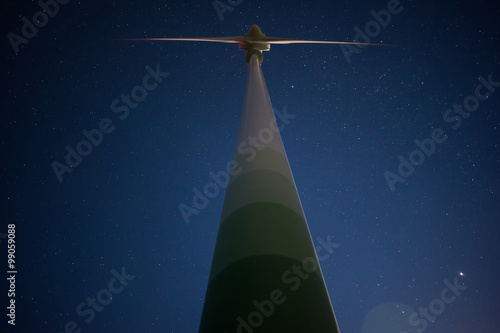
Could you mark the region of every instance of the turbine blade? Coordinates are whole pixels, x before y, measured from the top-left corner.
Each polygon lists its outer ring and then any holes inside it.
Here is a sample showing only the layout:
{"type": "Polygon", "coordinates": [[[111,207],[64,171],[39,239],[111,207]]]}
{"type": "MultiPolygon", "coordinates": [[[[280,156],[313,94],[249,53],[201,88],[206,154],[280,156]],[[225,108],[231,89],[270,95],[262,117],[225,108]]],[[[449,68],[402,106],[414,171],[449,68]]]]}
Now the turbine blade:
{"type": "Polygon", "coordinates": [[[244,37],[236,36],[234,37],[222,37],[200,38],[134,38],[114,39],[117,40],[122,40],[153,41],[193,41],[210,42],[233,43],[241,43],[244,41],[244,37]]]}
{"type": "Polygon", "coordinates": [[[337,41],[327,41],[307,40],[303,40],[284,38],[269,37],[265,37],[263,41],[264,42],[272,44],[292,44],[296,43],[313,44],[335,44],[368,45],[391,46],[395,46],[390,44],[372,43],[347,42],[337,41]]]}

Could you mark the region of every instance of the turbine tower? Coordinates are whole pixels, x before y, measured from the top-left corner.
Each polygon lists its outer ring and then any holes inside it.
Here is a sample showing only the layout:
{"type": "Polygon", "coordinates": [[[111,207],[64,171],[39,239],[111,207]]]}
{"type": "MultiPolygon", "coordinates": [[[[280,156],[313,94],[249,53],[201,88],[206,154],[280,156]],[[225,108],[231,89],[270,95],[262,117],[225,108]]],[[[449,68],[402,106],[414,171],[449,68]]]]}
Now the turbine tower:
{"type": "Polygon", "coordinates": [[[244,36],[204,38],[143,38],[126,40],[141,40],[202,41],[230,43],[238,43],[240,50],[246,51],[246,61],[248,65],[248,78],[236,146],[230,167],[231,173],[226,192],[199,330],[199,333],[268,333],[292,332],[297,333],[338,333],[339,329],[330,300],[294,180],[276,121],[268,92],[260,65],[263,61],[263,51],[269,51],[272,44],[309,43],[334,44],[358,44],[379,45],[383,44],[328,41],[314,41],[283,38],[266,37],[257,25],[253,25],[244,36]]]}
{"type": "Polygon", "coordinates": [[[234,157],[234,168],[226,192],[200,326],[199,333],[227,332],[250,333],[254,332],[335,333],[339,330],[321,271],[296,187],[278,128],[259,62],[262,57],[258,50],[250,50],[247,54],[249,68],[245,95],[234,157]]]}

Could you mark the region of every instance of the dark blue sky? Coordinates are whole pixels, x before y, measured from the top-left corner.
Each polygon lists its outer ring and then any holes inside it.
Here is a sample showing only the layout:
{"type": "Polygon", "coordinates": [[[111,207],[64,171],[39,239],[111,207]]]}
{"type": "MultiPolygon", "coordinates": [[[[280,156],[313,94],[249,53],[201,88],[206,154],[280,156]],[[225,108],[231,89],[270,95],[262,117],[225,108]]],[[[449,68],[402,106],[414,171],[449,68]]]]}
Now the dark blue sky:
{"type": "MultiPolygon", "coordinates": [[[[211,179],[209,173],[221,171],[232,158],[247,75],[244,54],[233,44],[117,41],[113,38],[158,37],[202,37],[242,35],[256,22],[267,36],[323,40],[353,41],[357,27],[364,32],[374,13],[388,8],[388,1],[363,2],[240,1],[220,19],[211,1],[69,2],[48,8],[47,24],[34,31],[24,27],[41,8],[35,1],[8,2],[3,9],[1,148],[2,268],[7,272],[7,224],[16,224],[16,327],[19,332],[64,332],[67,323],[74,322],[82,332],[197,332],[224,198],[224,190],[186,224],[178,208],[181,203],[192,205],[194,187],[201,190],[211,179]],[[88,156],[66,162],[67,146],[88,156]],[[95,310],[86,301],[94,296],[109,303],[95,310]],[[53,168],[55,161],[63,169],[60,182],[53,168]],[[97,145],[85,145],[85,129],[97,145]],[[132,93],[140,102],[124,100],[132,93]]],[[[385,28],[370,31],[372,42],[397,45],[393,47],[366,46],[346,58],[338,45],[277,45],[265,53],[262,68],[274,108],[297,116],[285,126],[282,137],[314,242],[319,245],[318,237],[340,244],[321,265],[341,331],[371,333],[431,332],[495,332],[500,324],[499,250],[500,132],[500,49],[499,4],[483,1],[416,2],[402,0],[385,28]],[[389,171],[394,182],[393,191],[385,177],[389,171]],[[418,152],[415,139],[425,145],[418,152]]],[[[5,315],[8,298],[2,298],[2,325],[13,331],[5,315]]],[[[2,295],[10,288],[4,282],[2,295]]]]}

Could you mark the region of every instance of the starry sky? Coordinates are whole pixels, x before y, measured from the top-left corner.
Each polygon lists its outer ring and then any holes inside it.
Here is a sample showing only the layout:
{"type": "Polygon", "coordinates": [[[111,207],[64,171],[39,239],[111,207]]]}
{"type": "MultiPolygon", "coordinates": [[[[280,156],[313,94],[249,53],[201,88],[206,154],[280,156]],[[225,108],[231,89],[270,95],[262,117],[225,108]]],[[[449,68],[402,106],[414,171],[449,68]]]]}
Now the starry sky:
{"type": "MultiPolygon", "coordinates": [[[[4,40],[1,51],[2,103],[0,140],[2,224],[1,228],[2,268],[7,276],[8,224],[15,224],[16,327],[6,324],[7,298],[2,297],[2,326],[9,332],[197,332],[224,198],[224,189],[186,224],[178,205],[191,205],[195,190],[211,181],[210,172],[223,171],[234,150],[247,74],[244,53],[232,44],[114,40],[119,38],[239,36],[256,22],[267,36],[307,39],[385,43],[395,45],[342,48],[337,45],[275,45],[265,54],[262,68],[274,109],[294,115],[281,134],[315,245],[328,238],[337,245],[329,257],[320,263],[341,331],[350,333],[495,332],[499,326],[500,192],[500,27],[498,23],[500,3],[484,1],[313,1],[221,1],[219,14],[211,1],[41,1],[7,1],[1,14],[4,40]],[[381,15],[391,9],[391,18],[381,15]]],[[[2,294],[10,287],[4,280],[2,294]]]]}

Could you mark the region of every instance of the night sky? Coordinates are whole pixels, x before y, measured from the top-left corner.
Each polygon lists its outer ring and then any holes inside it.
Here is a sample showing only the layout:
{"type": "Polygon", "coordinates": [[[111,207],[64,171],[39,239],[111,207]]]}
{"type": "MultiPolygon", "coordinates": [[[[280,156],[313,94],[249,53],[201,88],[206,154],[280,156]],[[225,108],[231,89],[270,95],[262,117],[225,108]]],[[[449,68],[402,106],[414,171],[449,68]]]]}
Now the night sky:
{"type": "Polygon", "coordinates": [[[3,46],[1,50],[2,96],[1,129],[1,266],[7,278],[8,225],[15,224],[15,297],[6,297],[10,284],[2,283],[2,324],[8,332],[197,332],[224,198],[224,189],[186,223],[178,205],[192,206],[194,193],[211,181],[210,172],[220,172],[232,158],[247,76],[244,54],[233,44],[114,40],[119,38],[240,36],[255,22],[267,36],[322,40],[352,41],[363,34],[372,42],[396,45],[342,48],[337,45],[274,45],[265,53],[262,68],[275,112],[294,115],[281,133],[314,243],[333,242],[336,247],[320,265],[342,333],[497,332],[500,324],[500,244],[500,24],[500,3],[481,1],[370,1],[222,1],[228,10],[219,16],[211,1],[62,1],[47,7],[45,17],[36,1],[5,2],[2,14],[3,46]],[[15,299],[15,327],[7,323],[8,301],[15,299]],[[394,13],[389,17],[374,18],[389,6],[394,13]],[[100,299],[107,304],[91,306],[92,299],[100,299]],[[39,27],[30,28],[34,13],[39,27]]]}

